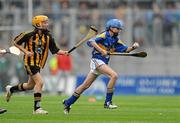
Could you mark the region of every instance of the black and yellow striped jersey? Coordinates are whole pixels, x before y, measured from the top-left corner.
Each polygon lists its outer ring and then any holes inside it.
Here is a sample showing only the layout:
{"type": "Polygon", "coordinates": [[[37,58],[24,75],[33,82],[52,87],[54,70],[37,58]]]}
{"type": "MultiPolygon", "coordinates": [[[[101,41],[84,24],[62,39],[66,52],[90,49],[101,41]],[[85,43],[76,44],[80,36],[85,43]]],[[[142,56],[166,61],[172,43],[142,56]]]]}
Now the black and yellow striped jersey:
{"type": "Polygon", "coordinates": [[[59,50],[59,49],[56,44],[53,37],[52,36],[49,32],[47,29],[47,31],[43,31],[41,37],[37,32],[37,30],[33,30],[29,32],[24,32],[20,34],[16,37],[15,36],[14,42],[18,45],[24,45],[24,47],[26,50],[31,52],[35,54],[29,58],[25,53],[24,56],[24,65],[27,66],[36,66],[42,68],[43,68],[46,62],[48,55],[48,51],[50,48],[51,53],[54,54],[58,52],[59,50]]]}

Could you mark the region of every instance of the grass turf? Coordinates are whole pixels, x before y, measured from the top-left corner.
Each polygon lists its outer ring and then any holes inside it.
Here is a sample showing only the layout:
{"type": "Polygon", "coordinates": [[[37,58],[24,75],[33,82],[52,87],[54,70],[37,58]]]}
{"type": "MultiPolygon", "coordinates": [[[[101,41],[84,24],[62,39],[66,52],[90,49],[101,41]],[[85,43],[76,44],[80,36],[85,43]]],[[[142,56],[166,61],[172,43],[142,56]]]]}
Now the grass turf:
{"type": "Polygon", "coordinates": [[[180,123],[180,96],[114,96],[113,102],[119,106],[118,109],[109,110],[103,108],[104,99],[98,100],[95,102],[88,102],[89,97],[85,96],[81,96],[81,97],[72,107],[72,109],[69,115],[63,115],[63,109],[62,100],[68,97],[60,96],[53,96],[45,95],[43,96],[42,107],[50,112],[48,115],[32,115],[33,105],[33,96],[27,95],[21,96],[23,95],[14,95],[9,103],[6,103],[3,96],[0,97],[0,108],[5,108],[9,111],[3,114],[0,114],[0,123],[62,123],[119,123],[180,123]]]}

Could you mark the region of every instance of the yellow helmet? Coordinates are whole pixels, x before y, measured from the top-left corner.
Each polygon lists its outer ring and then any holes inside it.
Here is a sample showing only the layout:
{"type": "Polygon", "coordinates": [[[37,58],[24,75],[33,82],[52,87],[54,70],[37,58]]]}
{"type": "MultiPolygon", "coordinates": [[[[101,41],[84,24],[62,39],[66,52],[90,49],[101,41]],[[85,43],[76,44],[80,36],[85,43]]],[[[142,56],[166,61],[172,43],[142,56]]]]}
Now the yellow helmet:
{"type": "Polygon", "coordinates": [[[37,28],[42,28],[41,22],[42,23],[44,21],[48,21],[48,17],[44,15],[38,15],[34,17],[33,17],[32,21],[32,25],[37,28]]]}

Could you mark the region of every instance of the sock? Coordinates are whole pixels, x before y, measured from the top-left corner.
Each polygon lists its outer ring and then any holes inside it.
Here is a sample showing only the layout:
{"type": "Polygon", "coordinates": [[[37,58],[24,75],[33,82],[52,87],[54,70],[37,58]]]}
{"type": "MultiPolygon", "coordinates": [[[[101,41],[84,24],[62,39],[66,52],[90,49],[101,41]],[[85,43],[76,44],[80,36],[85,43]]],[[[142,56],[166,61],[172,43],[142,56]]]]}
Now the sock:
{"type": "Polygon", "coordinates": [[[80,96],[81,95],[75,92],[74,93],[70,98],[65,101],[65,105],[70,106],[75,102],[76,102],[76,101],[80,96]]]}
{"type": "Polygon", "coordinates": [[[19,84],[14,86],[10,88],[11,93],[15,92],[16,91],[25,91],[25,89],[23,87],[23,83],[21,83],[19,84]]]}
{"type": "Polygon", "coordinates": [[[113,91],[115,90],[111,89],[108,88],[107,91],[105,103],[106,105],[107,103],[108,101],[108,103],[112,101],[113,91]]]}
{"type": "Polygon", "coordinates": [[[34,93],[34,110],[36,110],[42,106],[40,106],[41,98],[41,93],[34,93]]]}

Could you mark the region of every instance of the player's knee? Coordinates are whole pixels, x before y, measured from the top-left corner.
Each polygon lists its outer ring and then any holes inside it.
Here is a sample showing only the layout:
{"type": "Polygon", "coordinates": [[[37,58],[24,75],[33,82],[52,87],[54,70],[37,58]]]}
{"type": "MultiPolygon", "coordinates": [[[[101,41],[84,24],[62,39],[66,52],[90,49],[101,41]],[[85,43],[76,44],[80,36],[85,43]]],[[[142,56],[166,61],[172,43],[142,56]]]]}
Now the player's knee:
{"type": "Polygon", "coordinates": [[[111,78],[115,80],[117,80],[118,76],[118,75],[115,71],[112,75],[111,73],[111,78]]]}

